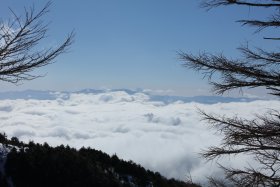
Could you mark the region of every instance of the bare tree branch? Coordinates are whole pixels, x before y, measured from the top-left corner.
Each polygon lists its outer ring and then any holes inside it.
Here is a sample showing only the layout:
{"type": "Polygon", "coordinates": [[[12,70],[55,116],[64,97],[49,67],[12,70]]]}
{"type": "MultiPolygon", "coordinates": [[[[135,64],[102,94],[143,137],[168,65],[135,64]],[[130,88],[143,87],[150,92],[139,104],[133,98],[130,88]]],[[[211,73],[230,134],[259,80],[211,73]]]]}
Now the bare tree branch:
{"type": "Polygon", "coordinates": [[[31,80],[38,77],[29,73],[38,68],[52,63],[55,58],[66,51],[73,41],[74,33],[70,33],[66,38],[64,42],[55,48],[53,47],[46,49],[39,50],[38,44],[46,37],[47,27],[48,25],[43,23],[41,19],[45,14],[49,12],[50,2],[49,2],[38,12],[35,11],[34,6],[29,9],[25,9],[24,16],[22,17],[18,16],[11,8],[10,10],[13,16],[13,19],[7,23],[0,23],[0,80],[13,83],[17,83],[23,80],[31,80]]]}
{"type": "MultiPolygon", "coordinates": [[[[280,186],[280,113],[276,110],[271,110],[264,114],[256,115],[254,119],[248,120],[237,116],[229,117],[207,113],[203,111],[200,111],[202,118],[219,132],[223,135],[222,143],[218,146],[211,147],[201,154],[207,159],[211,160],[225,156],[246,154],[251,156],[251,157],[257,165],[253,167],[250,165],[241,169],[221,167],[225,172],[226,180],[231,183],[227,183],[213,178],[209,178],[209,183],[213,186],[225,186],[229,184],[236,187],[243,186],[252,186],[256,187],[265,186],[280,186]]],[[[241,53],[241,57],[236,59],[227,58],[223,54],[215,55],[204,52],[197,55],[182,52],[178,54],[183,62],[183,66],[197,71],[201,72],[213,87],[213,91],[219,94],[235,89],[263,87],[267,89],[270,94],[280,97],[280,53],[277,51],[269,51],[261,48],[251,49],[247,45],[237,48],[241,53]],[[219,80],[215,75],[219,75],[219,80]]],[[[275,12],[272,11],[272,16],[264,21],[255,19],[251,20],[240,20],[241,24],[257,27],[257,32],[261,31],[265,28],[273,28],[278,29],[280,25],[280,20],[279,11],[280,7],[279,0],[210,0],[204,1],[203,6],[209,9],[215,7],[225,5],[233,5],[252,6],[262,8],[274,8],[275,12]]],[[[280,38],[268,37],[263,38],[278,41],[280,38]]]]}
{"type": "Polygon", "coordinates": [[[202,7],[207,8],[211,8],[220,6],[233,5],[251,6],[256,7],[267,7],[265,8],[272,7],[279,7],[280,5],[280,3],[274,3],[280,1],[268,0],[263,2],[265,3],[258,3],[257,1],[253,1],[247,0],[249,1],[243,0],[205,0],[201,5],[202,7]]]}

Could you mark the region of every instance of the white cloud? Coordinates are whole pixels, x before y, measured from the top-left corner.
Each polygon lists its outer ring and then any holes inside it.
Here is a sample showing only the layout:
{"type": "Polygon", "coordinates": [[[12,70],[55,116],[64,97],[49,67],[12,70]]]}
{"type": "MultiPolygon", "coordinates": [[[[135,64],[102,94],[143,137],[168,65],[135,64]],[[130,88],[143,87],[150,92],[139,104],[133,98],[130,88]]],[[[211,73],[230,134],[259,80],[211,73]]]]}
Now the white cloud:
{"type": "MultiPolygon", "coordinates": [[[[110,154],[116,153],[119,157],[128,160],[132,160],[152,170],[161,172],[164,176],[179,178],[184,180],[188,172],[190,171],[194,180],[201,180],[203,176],[207,176],[218,171],[215,163],[206,163],[198,154],[201,150],[206,148],[211,145],[217,145],[220,138],[200,120],[197,109],[200,108],[211,113],[225,114],[231,116],[237,114],[243,117],[253,117],[253,114],[265,112],[269,108],[280,109],[280,101],[262,101],[226,103],[218,103],[209,105],[191,102],[192,103],[176,102],[168,104],[158,101],[150,101],[149,96],[143,93],[128,94],[125,92],[119,91],[94,94],[73,93],[66,97],[56,92],[57,99],[53,100],[37,100],[33,99],[25,100],[21,99],[13,100],[0,100],[0,127],[9,137],[16,136],[25,141],[33,140],[40,143],[47,142],[52,145],[67,144],[79,148],[83,146],[98,149],[110,154]]],[[[247,161],[240,158],[238,161],[231,160],[232,164],[239,165],[247,161]]],[[[224,160],[223,163],[227,164],[227,160],[224,160]]]]}
{"type": "Polygon", "coordinates": [[[153,94],[166,95],[174,93],[174,90],[169,90],[171,89],[165,90],[158,90],[148,89],[144,89],[143,91],[144,93],[153,94]]]}

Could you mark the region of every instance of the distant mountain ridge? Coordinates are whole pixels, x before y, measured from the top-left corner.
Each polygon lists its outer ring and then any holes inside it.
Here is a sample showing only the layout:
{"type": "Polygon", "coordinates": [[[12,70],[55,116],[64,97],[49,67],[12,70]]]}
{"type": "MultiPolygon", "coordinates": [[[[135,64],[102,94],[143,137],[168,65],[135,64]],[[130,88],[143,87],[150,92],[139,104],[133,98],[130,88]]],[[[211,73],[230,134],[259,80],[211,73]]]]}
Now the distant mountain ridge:
{"type": "Polygon", "coordinates": [[[168,104],[173,102],[180,101],[188,103],[191,102],[195,102],[205,104],[225,103],[234,102],[249,102],[257,100],[261,100],[257,98],[237,97],[212,96],[197,96],[189,97],[183,96],[161,95],[157,95],[148,93],[143,90],[139,89],[135,90],[125,89],[83,89],[84,90],[70,92],[66,91],[61,92],[55,91],[46,91],[32,90],[16,91],[0,92],[0,100],[9,99],[13,100],[16,99],[26,99],[49,100],[54,100],[58,98],[64,99],[68,99],[71,94],[98,94],[114,92],[124,92],[129,95],[133,95],[139,93],[145,94],[149,97],[151,101],[159,101],[168,104]]]}

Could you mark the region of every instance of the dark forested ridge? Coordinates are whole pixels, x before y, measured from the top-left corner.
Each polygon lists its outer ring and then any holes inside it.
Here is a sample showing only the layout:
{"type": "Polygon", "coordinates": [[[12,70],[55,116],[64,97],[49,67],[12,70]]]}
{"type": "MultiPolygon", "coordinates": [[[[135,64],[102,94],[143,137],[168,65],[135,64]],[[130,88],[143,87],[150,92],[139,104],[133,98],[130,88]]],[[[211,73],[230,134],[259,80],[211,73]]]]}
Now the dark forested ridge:
{"type": "Polygon", "coordinates": [[[63,145],[56,147],[50,147],[47,143],[41,144],[36,144],[32,142],[25,144],[21,142],[16,138],[7,139],[5,135],[0,134],[0,143],[2,144],[1,157],[1,161],[2,165],[0,170],[1,180],[0,186],[30,187],[59,186],[70,186],[85,187],[89,186],[94,187],[115,187],[128,186],[163,187],[196,187],[197,185],[193,184],[189,184],[172,179],[166,179],[158,173],[147,170],[131,161],[126,161],[119,159],[116,155],[110,156],[100,151],[89,148],[82,148],[78,150],[63,145]]]}

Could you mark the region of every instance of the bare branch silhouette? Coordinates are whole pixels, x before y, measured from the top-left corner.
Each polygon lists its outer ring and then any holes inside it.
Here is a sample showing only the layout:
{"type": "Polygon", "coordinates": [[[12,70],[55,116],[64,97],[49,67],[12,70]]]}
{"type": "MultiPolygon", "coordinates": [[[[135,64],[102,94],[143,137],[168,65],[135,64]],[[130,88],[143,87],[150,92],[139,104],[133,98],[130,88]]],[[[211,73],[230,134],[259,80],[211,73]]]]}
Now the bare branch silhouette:
{"type": "Polygon", "coordinates": [[[41,19],[45,14],[49,12],[50,2],[49,2],[38,12],[35,11],[34,7],[25,10],[23,17],[19,16],[10,9],[10,10],[14,18],[7,23],[0,23],[0,80],[13,83],[17,83],[23,80],[30,80],[39,77],[35,75],[30,74],[30,72],[37,68],[47,65],[53,62],[55,58],[66,51],[73,41],[74,34],[73,32],[68,35],[63,43],[58,46],[40,50],[38,47],[39,42],[46,37],[46,33],[48,29],[48,25],[43,23],[41,19]]]}
{"type": "MultiPolygon", "coordinates": [[[[225,178],[229,183],[213,178],[209,178],[209,183],[213,186],[226,186],[231,183],[234,186],[280,186],[280,112],[275,110],[271,110],[264,114],[255,116],[255,118],[250,120],[238,117],[230,117],[207,113],[203,111],[200,111],[202,118],[205,120],[219,132],[223,135],[222,143],[218,146],[211,147],[201,154],[207,159],[212,160],[224,156],[245,154],[251,155],[258,166],[249,166],[242,169],[221,167],[225,172],[225,178]]],[[[263,87],[267,89],[269,94],[280,97],[280,52],[276,51],[271,51],[260,48],[251,49],[246,45],[238,48],[242,56],[236,59],[226,58],[223,54],[215,55],[204,52],[197,55],[181,52],[179,55],[184,67],[192,69],[201,72],[213,87],[213,91],[219,94],[235,89],[263,87]],[[213,76],[218,75],[219,79],[213,76]]],[[[209,9],[219,6],[235,5],[252,6],[262,8],[271,8],[272,16],[266,20],[240,20],[239,23],[257,28],[257,32],[261,32],[264,28],[273,28],[277,29],[280,25],[280,18],[279,14],[280,0],[261,0],[257,1],[249,0],[208,0],[203,2],[203,6],[209,9]]],[[[278,37],[263,37],[267,39],[278,41],[278,37]]]]}

